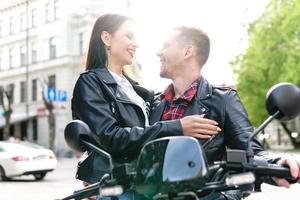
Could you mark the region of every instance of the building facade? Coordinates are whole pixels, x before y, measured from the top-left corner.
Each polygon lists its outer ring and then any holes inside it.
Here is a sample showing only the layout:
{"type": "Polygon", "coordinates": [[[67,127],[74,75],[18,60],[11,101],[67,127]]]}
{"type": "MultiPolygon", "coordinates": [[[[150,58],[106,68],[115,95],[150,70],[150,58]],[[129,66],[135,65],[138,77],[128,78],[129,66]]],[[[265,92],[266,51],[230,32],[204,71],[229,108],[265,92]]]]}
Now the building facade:
{"type": "MultiPolygon", "coordinates": [[[[268,148],[275,149],[292,149],[293,147],[291,140],[283,128],[277,120],[274,120],[271,124],[266,127],[264,131],[264,134],[260,134],[259,137],[260,141],[264,142],[265,141],[267,145],[266,147],[268,148]]],[[[293,137],[298,143],[300,140],[300,117],[299,115],[296,119],[289,121],[287,125],[290,130],[291,131],[292,131],[291,137],[293,137]]]]}
{"type": "MultiPolygon", "coordinates": [[[[65,152],[67,148],[63,136],[64,127],[71,120],[70,103],[73,88],[80,72],[84,70],[85,55],[92,27],[96,18],[102,14],[109,12],[127,14],[128,6],[129,1],[123,0],[18,0],[5,0],[0,2],[0,86],[6,88],[10,86],[14,88],[13,93],[13,112],[11,118],[10,135],[21,139],[32,141],[47,147],[49,138],[48,134],[49,130],[47,116],[48,114],[43,101],[43,91],[46,98],[52,99],[55,107],[56,128],[55,126],[56,140],[55,144],[57,152],[65,152]]],[[[0,104],[0,139],[3,139],[3,127],[5,123],[2,106],[0,104]]]]}

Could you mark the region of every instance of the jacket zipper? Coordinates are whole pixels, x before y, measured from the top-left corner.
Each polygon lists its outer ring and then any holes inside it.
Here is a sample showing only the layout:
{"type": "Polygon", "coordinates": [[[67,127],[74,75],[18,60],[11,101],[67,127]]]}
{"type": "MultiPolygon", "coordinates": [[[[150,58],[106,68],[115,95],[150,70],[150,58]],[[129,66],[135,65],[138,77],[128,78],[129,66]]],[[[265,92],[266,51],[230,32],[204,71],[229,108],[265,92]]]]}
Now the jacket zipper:
{"type": "Polygon", "coordinates": [[[201,145],[203,149],[204,151],[208,145],[214,140],[215,137],[216,139],[216,135],[214,135],[206,141],[201,145]]]}

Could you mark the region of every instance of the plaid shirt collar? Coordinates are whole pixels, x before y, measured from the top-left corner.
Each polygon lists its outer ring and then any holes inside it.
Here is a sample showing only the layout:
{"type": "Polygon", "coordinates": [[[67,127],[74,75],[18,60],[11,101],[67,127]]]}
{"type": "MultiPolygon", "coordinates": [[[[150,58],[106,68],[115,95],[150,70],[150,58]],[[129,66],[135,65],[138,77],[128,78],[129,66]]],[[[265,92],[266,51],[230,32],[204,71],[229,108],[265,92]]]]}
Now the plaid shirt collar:
{"type": "Polygon", "coordinates": [[[173,84],[171,84],[169,85],[161,96],[161,100],[165,99],[169,102],[175,101],[181,99],[179,100],[184,100],[188,102],[190,102],[196,94],[199,83],[200,77],[193,81],[192,83],[188,88],[181,96],[176,99],[174,99],[175,95],[174,87],[173,84]]]}

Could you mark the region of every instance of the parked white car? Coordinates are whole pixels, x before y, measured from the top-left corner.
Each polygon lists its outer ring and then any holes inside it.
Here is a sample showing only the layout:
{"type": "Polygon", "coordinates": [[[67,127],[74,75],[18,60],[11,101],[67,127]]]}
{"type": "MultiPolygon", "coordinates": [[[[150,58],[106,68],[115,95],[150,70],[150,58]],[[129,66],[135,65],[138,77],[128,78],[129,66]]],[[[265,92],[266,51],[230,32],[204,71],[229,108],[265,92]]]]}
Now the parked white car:
{"type": "Polygon", "coordinates": [[[33,175],[36,180],[41,180],[45,177],[47,173],[54,170],[57,166],[57,160],[54,154],[51,150],[41,147],[41,146],[26,142],[15,143],[9,142],[0,142],[0,180],[6,180],[13,177],[17,176],[26,175],[33,175]]]}

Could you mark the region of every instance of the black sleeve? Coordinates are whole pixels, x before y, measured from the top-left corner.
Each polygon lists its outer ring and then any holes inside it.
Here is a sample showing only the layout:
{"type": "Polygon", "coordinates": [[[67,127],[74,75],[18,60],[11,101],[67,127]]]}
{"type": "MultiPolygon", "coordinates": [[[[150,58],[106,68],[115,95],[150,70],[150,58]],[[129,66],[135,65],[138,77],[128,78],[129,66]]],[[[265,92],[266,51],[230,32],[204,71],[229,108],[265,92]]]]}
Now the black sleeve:
{"type": "MultiPolygon", "coordinates": [[[[233,149],[239,149],[246,150],[247,146],[247,140],[251,133],[253,133],[253,128],[250,122],[246,111],[236,91],[231,90],[225,101],[225,130],[226,135],[225,140],[227,146],[233,149]]],[[[251,145],[254,155],[262,157],[270,163],[276,163],[281,157],[267,153],[264,149],[260,142],[254,138],[251,142],[251,145]]]]}
{"type": "Polygon", "coordinates": [[[90,73],[88,74],[82,74],[79,78],[74,89],[72,103],[72,111],[73,115],[88,124],[96,141],[100,146],[113,155],[121,155],[135,153],[147,142],[155,138],[173,135],[182,135],[182,128],[179,120],[175,120],[164,122],[158,122],[151,126],[144,127],[120,127],[120,123],[116,119],[110,107],[110,102],[106,101],[105,95],[99,84],[101,84],[95,74],[90,73]]]}
{"type": "MultiPolygon", "coordinates": [[[[225,141],[227,146],[233,149],[238,149],[247,150],[247,140],[251,133],[253,133],[253,127],[250,122],[246,111],[236,91],[230,90],[226,96],[225,103],[224,113],[225,117],[225,126],[224,124],[225,132],[225,141]]],[[[264,149],[260,143],[255,139],[251,142],[251,146],[255,154],[263,153],[264,149]]]]}

